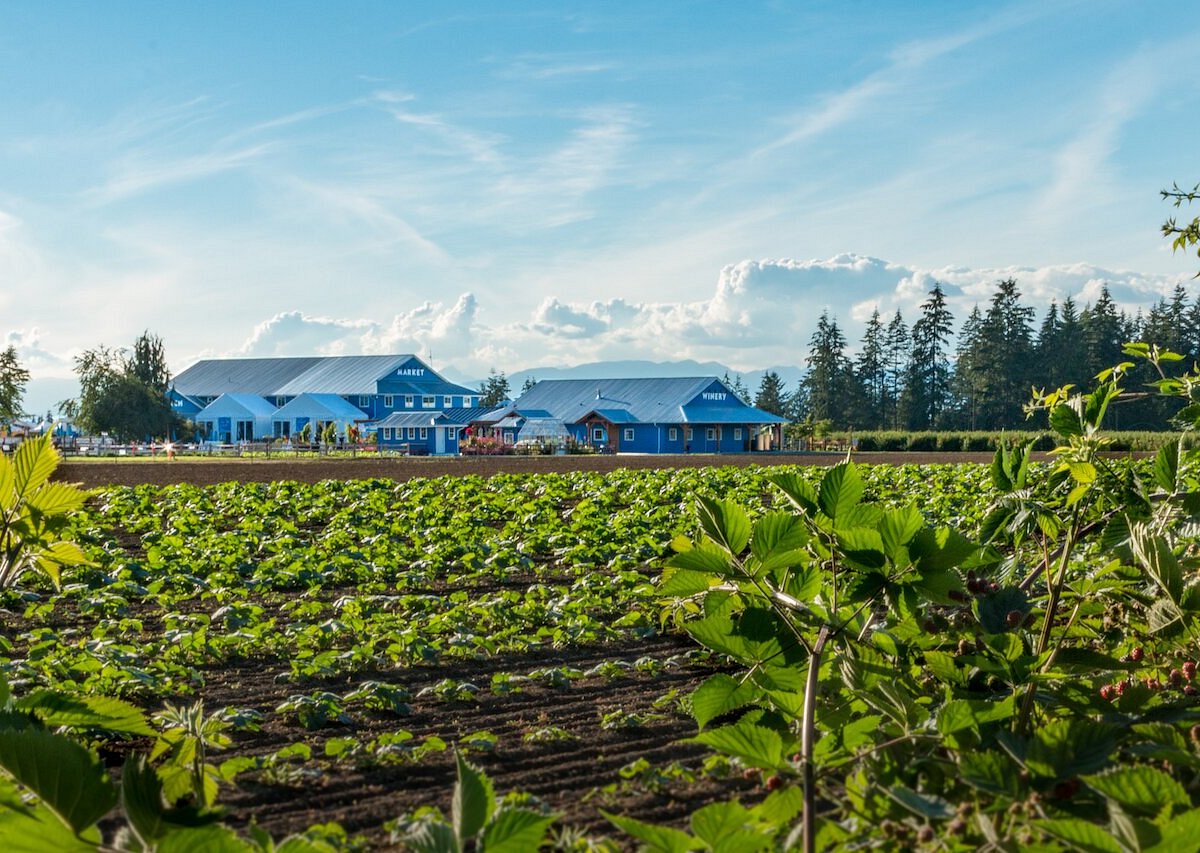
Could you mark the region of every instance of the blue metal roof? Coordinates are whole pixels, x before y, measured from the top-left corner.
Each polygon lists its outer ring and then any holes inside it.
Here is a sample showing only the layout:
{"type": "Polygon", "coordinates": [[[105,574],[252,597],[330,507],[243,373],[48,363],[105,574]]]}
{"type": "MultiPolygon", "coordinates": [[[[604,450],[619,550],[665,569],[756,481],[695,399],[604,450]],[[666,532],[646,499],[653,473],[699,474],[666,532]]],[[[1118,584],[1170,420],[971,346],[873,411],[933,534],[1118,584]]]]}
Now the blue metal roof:
{"type": "Polygon", "coordinates": [[[375,426],[379,428],[412,427],[429,427],[438,425],[442,412],[395,412],[376,422],[375,426]]]}
{"type": "Polygon", "coordinates": [[[316,417],[320,419],[351,422],[368,420],[366,414],[337,394],[312,394],[306,393],[298,396],[276,411],[272,418],[276,420],[288,420],[297,416],[306,417],[316,417]]]}
{"type": "Polygon", "coordinates": [[[682,408],[684,422],[692,424],[766,424],[787,423],[787,419],[750,406],[740,407],[696,406],[686,406],[682,408]]]}
{"type": "Polygon", "coordinates": [[[443,411],[442,416],[447,419],[449,424],[469,424],[475,422],[491,422],[490,416],[499,410],[492,407],[474,407],[470,408],[451,408],[443,411]]]}
{"type": "MultiPolygon", "coordinates": [[[[174,378],[173,387],[179,395],[191,397],[217,397],[224,393],[248,393],[264,397],[295,396],[306,393],[352,395],[369,395],[378,393],[378,383],[408,361],[422,362],[412,354],[360,356],[321,356],[290,358],[210,359],[196,363],[174,378]]],[[[480,392],[447,381],[426,365],[424,369],[435,381],[425,384],[402,381],[396,393],[417,395],[476,395],[480,392]]]]}
{"type": "Polygon", "coordinates": [[[230,416],[243,415],[259,418],[269,418],[275,413],[276,407],[260,396],[250,394],[232,393],[227,393],[220,396],[196,415],[196,419],[210,419],[217,416],[230,416]]]}
{"type": "Polygon", "coordinates": [[[725,406],[689,405],[716,382],[733,399],[734,393],[715,377],[691,377],[687,378],[639,378],[617,379],[541,380],[515,402],[514,408],[523,414],[538,408],[567,423],[576,423],[593,412],[613,423],[648,423],[671,424],[696,423],[740,423],[744,424],[785,423],[785,419],[737,401],[725,406]]]}

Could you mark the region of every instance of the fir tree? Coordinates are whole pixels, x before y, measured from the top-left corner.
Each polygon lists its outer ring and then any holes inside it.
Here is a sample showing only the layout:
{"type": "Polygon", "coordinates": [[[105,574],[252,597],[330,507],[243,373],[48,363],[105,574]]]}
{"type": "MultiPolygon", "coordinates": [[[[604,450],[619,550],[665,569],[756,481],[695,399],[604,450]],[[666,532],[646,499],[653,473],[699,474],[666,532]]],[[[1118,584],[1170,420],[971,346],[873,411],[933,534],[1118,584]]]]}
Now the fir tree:
{"type": "Polygon", "coordinates": [[[940,285],[935,283],[921,309],[921,315],[913,326],[911,338],[911,358],[907,368],[906,403],[907,422],[910,429],[924,430],[939,427],[951,405],[951,371],[949,359],[949,341],[953,328],[953,316],[947,307],[945,297],[940,285]]]}
{"type": "Polygon", "coordinates": [[[787,397],[783,380],[777,372],[768,370],[764,373],[757,393],[754,399],[754,405],[758,408],[776,415],[786,416],[787,406],[787,397]]]}
{"type": "Polygon", "coordinates": [[[877,308],[867,323],[858,356],[855,363],[855,374],[864,396],[864,403],[861,424],[864,428],[875,429],[885,425],[887,418],[886,405],[889,398],[887,384],[887,373],[885,343],[885,331],[877,308]]]}
{"type": "Polygon", "coordinates": [[[886,392],[884,425],[894,429],[900,428],[902,421],[901,407],[908,379],[908,369],[912,360],[911,341],[908,329],[898,309],[887,327],[885,342],[885,386],[886,392]]]}
{"type": "Polygon", "coordinates": [[[15,345],[9,345],[0,355],[0,426],[10,428],[13,421],[21,416],[22,412],[21,406],[25,389],[30,377],[29,371],[21,366],[15,345]]]}

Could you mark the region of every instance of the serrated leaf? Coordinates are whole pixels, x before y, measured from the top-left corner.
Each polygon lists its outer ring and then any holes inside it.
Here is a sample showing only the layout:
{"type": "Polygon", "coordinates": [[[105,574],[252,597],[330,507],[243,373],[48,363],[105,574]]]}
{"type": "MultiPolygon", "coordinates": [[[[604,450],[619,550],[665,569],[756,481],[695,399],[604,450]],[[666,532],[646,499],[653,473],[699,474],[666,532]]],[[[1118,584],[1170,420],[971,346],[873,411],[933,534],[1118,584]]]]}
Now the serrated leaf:
{"type": "Polygon", "coordinates": [[[807,515],[812,516],[818,509],[816,488],[798,473],[786,473],[768,477],[767,480],[783,491],[793,505],[807,515]]]}
{"type": "Polygon", "coordinates": [[[865,487],[854,463],[847,461],[833,466],[822,478],[818,492],[818,505],[821,511],[836,522],[850,511],[861,500],[865,487]]]}
{"type": "Polygon", "coordinates": [[[1195,840],[1200,836],[1200,809],[1192,809],[1160,823],[1161,836],[1157,844],[1146,848],[1144,853],[1172,853],[1176,851],[1188,849],[1195,844],[1195,840]]]}
{"type": "Polygon", "coordinates": [[[692,741],[705,744],[721,752],[738,758],[749,765],[765,769],[776,769],[781,765],[783,754],[783,741],[779,733],[771,729],[743,720],[737,724],[713,729],[695,736],[692,741]]]}
{"type": "Polygon", "coordinates": [[[955,815],[955,809],[943,798],[932,795],[920,793],[903,785],[895,785],[884,789],[885,793],[899,804],[918,816],[930,819],[945,819],[955,815]]]}
{"type": "Polygon", "coordinates": [[[732,564],[729,554],[711,542],[702,542],[690,550],[675,554],[666,562],[669,567],[684,569],[691,571],[711,574],[723,577],[729,576],[732,571],[732,564]]]}
{"type": "Polygon", "coordinates": [[[1116,801],[1124,808],[1137,814],[1148,816],[1157,815],[1167,804],[1188,807],[1192,802],[1182,785],[1166,772],[1150,766],[1118,767],[1101,774],[1084,776],[1083,781],[1106,798],[1116,801]]]}
{"type": "Polygon", "coordinates": [[[1065,438],[1083,436],[1083,426],[1078,413],[1074,407],[1068,403],[1061,403],[1052,409],[1049,414],[1049,423],[1052,430],[1065,438]]]}
{"type": "Polygon", "coordinates": [[[1051,836],[1067,844],[1068,849],[1082,851],[1086,853],[1123,853],[1123,848],[1104,828],[1086,821],[1075,819],[1037,820],[1034,825],[1051,836]]]}
{"type": "Polygon", "coordinates": [[[974,605],[977,617],[983,630],[991,635],[1014,630],[1020,626],[1031,609],[1027,594],[1019,587],[1004,587],[994,592],[977,598],[974,605]],[[1009,613],[1019,613],[1019,619],[1015,624],[1009,625],[1009,613]]]}
{"type": "Polygon", "coordinates": [[[924,528],[913,537],[908,547],[910,555],[919,570],[944,570],[956,567],[978,550],[976,545],[951,528],[942,527],[936,529],[924,528]]]}
{"type": "Polygon", "coordinates": [[[46,853],[50,851],[57,853],[96,853],[100,846],[101,838],[98,830],[91,828],[78,837],[47,808],[36,807],[21,811],[5,809],[0,810],[0,848],[7,853],[46,853]]]}
{"type": "Polygon", "coordinates": [[[549,829],[557,819],[556,815],[546,815],[524,808],[510,807],[500,810],[484,829],[482,849],[488,853],[522,853],[540,849],[549,829]]]}
{"type": "Polygon", "coordinates": [[[66,727],[80,729],[99,729],[116,733],[150,736],[156,734],[141,710],[128,702],[114,697],[70,695],[44,689],[38,689],[15,702],[16,709],[34,714],[49,728],[66,727]]]}
{"type": "Polygon", "coordinates": [[[761,561],[766,561],[771,555],[782,552],[791,552],[803,548],[810,538],[802,520],[792,513],[776,511],[765,514],[754,524],[751,545],[752,553],[761,561]]]}
{"type": "Polygon", "coordinates": [[[18,781],[34,793],[74,832],[79,833],[92,826],[115,805],[117,796],[99,760],[87,750],[67,737],[36,729],[0,731],[0,765],[18,781]]]}
{"type": "Polygon", "coordinates": [[[712,539],[726,549],[733,557],[741,554],[750,539],[751,529],[750,521],[743,508],[731,501],[713,499],[702,496],[698,498],[698,514],[702,529],[712,539]]]}
{"type": "Polygon", "coordinates": [[[862,568],[873,569],[883,568],[886,564],[883,541],[878,531],[871,529],[858,527],[849,529],[842,529],[837,534],[838,543],[848,561],[862,568]]]}
{"type": "Polygon", "coordinates": [[[683,831],[670,827],[658,826],[627,817],[614,814],[601,810],[601,814],[610,822],[627,834],[646,844],[650,850],[659,851],[663,853],[685,853],[690,850],[703,848],[703,843],[683,831]]]}
{"type": "Polygon", "coordinates": [[[1177,491],[1178,483],[1179,457],[1180,449],[1179,442],[1168,442],[1156,454],[1153,472],[1156,483],[1168,494],[1172,494],[1177,491]]]}
{"type": "Polygon", "coordinates": [[[15,476],[13,485],[18,495],[27,498],[47,481],[59,463],[59,456],[52,444],[51,436],[47,435],[40,438],[23,441],[12,458],[15,476]]]}
{"type": "Polygon", "coordinates": [[[911,504],[900,509],[885,511],[879,529],[885,552],[892,561],[899,564],[903,547],[924,527],[924,520],[918,509],[911,504]]]}
{"type": "Polygon", "coordinates": [[[712,574],[686,569],[675,569],[669,568],[664,572],[662,581],[657,590],[658,595],[673,598],[686,598],[706,591],[713,585],[712,574]]]}
{"type": "Polygon", "coordinates": [[[691,700],[692,713],[700,729],[704,729],[713,719],[743,706],[754,700],[759,692],[752,682],[741,682],[724,673],[718,673],[708,678],[692,693],[691,700]]]}
{"type": "Polygon", "coordinates": [[[1119,742],[1118,734],[1112,726],[1084,719],[1054,720],[1037,730],[1025,756],[1025,764],[1032,772],[1048,778],[1065,779],[1100,770],[1107,765],[1119,742]]]}
{"type": "Polygon", "coordinates": [[[1135,524],[1130,531],[1130,544],[1138,561],[1156,583],[1176,606],[1180,604],[1183,591],[1183,577],[1181,568],[1164,537],[1153,532],[1144,524],[1135,524]]]}
{"type": "Polygon", "coordinates": [[[1019,774],[1021,769],[1007,756],[991,750],[984,751],[964,751],[959,753],[959,775],[962,780],[973,787],[986,793],[1014,798],[1018,796],[1021,785],[1019,774]]]}
{"type": "Polygon", "coordinates": [[[452,800],[451,822],[461,850],[465,847],[468,840],[473,838],[480,832],[491,816],[495,807],[495,796],[490,782],[484,773],[464,760],[461,754],[456,753],[457,779],[452,800]]]}
{"type": "Polygon", "coordinates": [[[239,838],[231,828],[220,825],[211,825],[202,827],[171,832],[156,845],[156,853],[257,853],[256,848],[247,842],[239,838]]]}

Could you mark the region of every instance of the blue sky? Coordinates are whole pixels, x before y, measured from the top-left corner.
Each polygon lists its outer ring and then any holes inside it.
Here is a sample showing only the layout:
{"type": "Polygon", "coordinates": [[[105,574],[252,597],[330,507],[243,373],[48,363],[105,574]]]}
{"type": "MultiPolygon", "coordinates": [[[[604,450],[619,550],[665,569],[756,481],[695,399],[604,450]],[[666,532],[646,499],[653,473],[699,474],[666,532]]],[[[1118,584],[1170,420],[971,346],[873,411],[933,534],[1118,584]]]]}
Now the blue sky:
{"type": "Polygon", "coordinates": [[[73,357],[85,348],[128,345],[145,328],[161,336],[176,371],[200,356],[416,351],[456,377],[619,358],[720,360],[737,370],[802,362],[816,317],[828,308],[854,340],[873,307],[911,317],[933,280],[945,282],[959,319],[1003,276],[1014,275],[1038,308],[1069,293],[1086,302],[1107,282],[1124,305],[1148,304],[1195,272],[1196,258],[1172,254],[1157,229],[1171,211],[1157,191],[1198,181],[1200,18],[1169,6],[1131,2],[717,3],[114,3],[0,3],[0,115],[0,329],[35,375],[26,402],[39,412],[68,393],[73,357]]]}

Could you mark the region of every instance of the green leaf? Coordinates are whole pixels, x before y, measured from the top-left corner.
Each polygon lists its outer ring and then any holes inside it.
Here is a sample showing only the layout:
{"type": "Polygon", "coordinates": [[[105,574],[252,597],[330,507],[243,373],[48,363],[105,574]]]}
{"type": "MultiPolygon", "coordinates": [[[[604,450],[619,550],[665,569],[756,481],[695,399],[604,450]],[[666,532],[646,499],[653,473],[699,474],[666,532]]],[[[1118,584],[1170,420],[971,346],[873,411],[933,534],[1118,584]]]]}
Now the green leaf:
{"type": "Polygon", "coordinates": [[[979,549],[976,545],[951,528],[942,527],[936,529],[924,528],[913,537],[909,545],[909,552],[919,570],[941,570],[955,568],[979,549]]]}
{"type": "Polygon", "coordinates": [[[751,681],[741,682],[724,673],[718,673],[706,679],[692,694],[691,701],[692,714],[701,730],[705,728],[710,721],[724,714],[742,707],[755,699],[759,692],[751,681]]]}
{"type": "Polygon", "coordinates": [[[924,520],[919,510],[914,505],[910,504],[902,508],[885,511],[879,530],[885,551],[893,562],[900,563],[900,555],[904,546],[924,527],[924,520]]]}
{"type": "Polygon", "coordinates": [[[1191,803],[1190,798],[1182,785],[1166,772],[1150,766],[1118,767],[1101,774],[1082,777],[1084,782],[1107,798],[1115,801],[1128,811],[1147,816],[1157,815],[1167,804],[1188,807],[1191,803]]]}
{"type": "Polygon", "coordinates": [[[1155,480],[1162,489],[1169,494],[1174,494],[1178,488],[1178,476],[1180,455],[1180,447],[1179,442],[1168,442],[1157,453],[1153,470],[1155,480]]]}
{"type": "Polygon", "coordinates": [[[781,826],[789,823],[802,813],[804,803],[802,789],[797,786],[787,786],[773,791],[760,803],[753,807],[752,811],[756,817],[770,824],[781,826]]]}
{"type": "Polygon", "coordinates": [[[1037,730],[1025,756],[1026,766],[1034,773],[1054,779],[1066,779],[1086,773],[1093,773],[1105,767],[1120,741],[1117,732],[1112,726],[1085,719],[1054,720],[1037,730]]]}
{"type": "Polygon", "coordinates": [[[522,853],[540,849],[550,827],[557,819],[556,815],[544,815],[526,808],[509,807],[500,810],[485,828],[481,849],[487,853],[522,853]]]}
{"type": "Polygon", "coordinates": [[[1034,825],[1049,835],[1067,844],[1068,849],[1082,851],[1086,853],[1123,853],[1123,849],[1107,830],[1095,824],[1080,819],[1036,820],[1034,825]]]}
{"type": "Polygon", "coordinates": [[[57,853],[96,853],[101,843],[100,833],[93,827],[78,837],[54,815],[51,809],[37,806],[27,810],[0,809],[0,848],[7,853],[46,853],[50,851],[57,853]]]}
{"type": "Polygon", "coordinates": [[[661,582],[657,590],[659,595],[671,598],[686,598],[707,591],[713,584],[713,575],[708,573],[689,569],[675,568],[668,568],[663,574],[661,582]]]}
{"type": "Polygon", "coordinates": [[[649,850],[665,853],[685,853],[690,850],[699,849],[704,846],[701,841],[680,830],[669,827],[652,825],[632,818],[616,815],[601,810],[601,814],[610,822],[627,834],[644,843],[649,850]]]}
{"type": "Polygon", "coordinates": [[[864,484],[853,462],[846,461],[833,466],[825,475],[821,481],[818,493],[818,506],[823,513],[836,521],[847,513],[861,500],[864,490],[864,484]]]}
{"type": "Polygon", "coordinates": [[[495,807],[495,796],[490,782],[484,773],[466,762],[460,754],[456,754],[457,772],[458,777],[454,791],[451,810],[451,821],[460,849],[465,849],[467,841],[477,835],[490,818],[495,807]]]}
{"type": "Polygon", "coordinates": [[[1172,853],[1176,851],[1188,849],[1195,846],[1196,837],[1200,837],[1200,809],[1192,809],[1160,823],[1161,836],[1158,843],[1144,849],[1146,853],[1172,853]]]}
{"type": "Polygon", "coordinates": [[[49,728],[67,727],[78,729],[99,729],[111,732],[144,736],[153,736],[155,732],[140,709],[124,700],[103,696],[70,695],[40,688],[15,702],[16,709],[34,714],[49,728]]]}
{"type": "Polygon", "coordinates": [[[1007,755],[991,750],[984,751],[964,751],[959,753],[959,774],[963,781],[975,788],[986,793],[1013,798],[1017,797],[1021,788],[1020,769],[1007,755]]]}
{"type": "Polygon", "coordinates": [[[163,837],[169,829],[163,816],[164,808],[162,784],[157,774],[149,765],[144,755],[126,760],[122,773],[121,784],[121,799],[126,816],[139,838],[148,843],[152,843],[163,837]]]}
{"type": "Polygon", "coordinates": [[[702,542],[689,551],[678,553],[671,557],[667,562],[667,566],[691,571],[716,575],[723,578],[729,576],[732,572],[731,556],[715,544],[710,542],[702,542]]]}
{"type": "Polygon", "coordinates": [[[837,535],[838,543],[848,561],[866,569],[879,569],[887,565],[883,541],[878,531],[865,528],[858,527],[839,531],[837,535]]]}
{"type": "Polygon", "coordinates": [[[895,785],[889,788],[884,789],[885,793],[899,804],[920,817],[931,819],[946,819],[953,816],[956,812],[953,806],[943,798],[927,794],[920,793],[903,785],[895,785]]]}
{"type": "Polygon", "coordinates": [[[82,746],[64,736],[36,729],[0,731],[0,765],[18,781],[34,793],[74,832],[79,833],[92,826],[116,804],[117,795],[98,759],[82,746]]]}
{"type": "Polygon", "coordinates": [[[986,633],[995,634],[1014,630],[1020,627],[1031,608],[1027,594],[1019,587],[1003,587],[995,592],[977,598],[974,607],[981,626],[986,633]],[[1012,612],[1020,615],[1015,624],[1009,624],[1009,616],[1012,612]]]}
{"type": "Polygon", "coordinates": [[[451,827],[439,821],[423,821],[403,838],[403,849],[419,853],[459,853],[460,849],[458,842],[451,827]]]}
{"type": "Polygon", "coordinates": [[[786,473],[768,477],[767,481],[781,489],[795,507],[805,514],[811,517],[818,509],[818,495],[811,483],[798,473],[786,473]]]}
{"type": "Polygon", "coordinates": [[[13,461],[15,477],[14,487],[18,495],[27,498],[47,481],[59,463],[59,456],[52,444],[51,436],[47,434],[41,438],[23,441],[14,455],[13,461]]]}
{"type": "Polygon", "coordinates": [[[750,811],[735,801],[726,801],[707,805],[692,813],[690,823],[695,836],[706,844],[710,849],[724,853],[753,853],[771,845],[771,838],[766,834],[749,828],[750,811]]]}
{"type": "Polygon", "coordinates": [[[749,765],[765,769],[776,769],[781,766],[783,755],[783,743],[781,735],[773,730],[744,720],[734,725],[726,726],[703,732],[690,740],[705,744],[721,752],[739,758],[749,765]]]}
{"type": "Polygon", "coordinates": [[[775,511],[766,514],[754,524],[751,546],[752,552],[760,561],[767,561],[770,556],[782,552],[790,552],[804,547],[810,537],[801,519],[789,512],[775,511]]]}
{"type": "Polygon", "coordinates": [[[1083,425],[1076,408],[1069,403],[1061,403],[1052,409],[1049,414],[1049,424],[1052,430],[1065,438],[1078,437],[1083,435],[1083,425]]]}
{"type": "Polygon", "coordinates": [[[178,830],[170,833],[157,844],[155,853],[257,853],[257,848],[249,843],[239,838],[231,828],[220,825],[210,825],[202,827],[178,830]]]}
{"type": "Polygon", "coordinates": [[[742,507],[732,501],[718,500],[700,496],[698,500],[698,513],[701,526],[705,533],[734,556],[741,554],[749,540],[751,531],[750,521],[742,507]]]}
{"type": "Polygon", "coordinates": [[[1145,523],[1134,524],[1130,532],[1130,543],[1135,556],[1153,579],[1175,605],[1181,604],[1183,590],[1183,575],[1177,559],[1163,536],[1153,533],[1145,523]]]}

